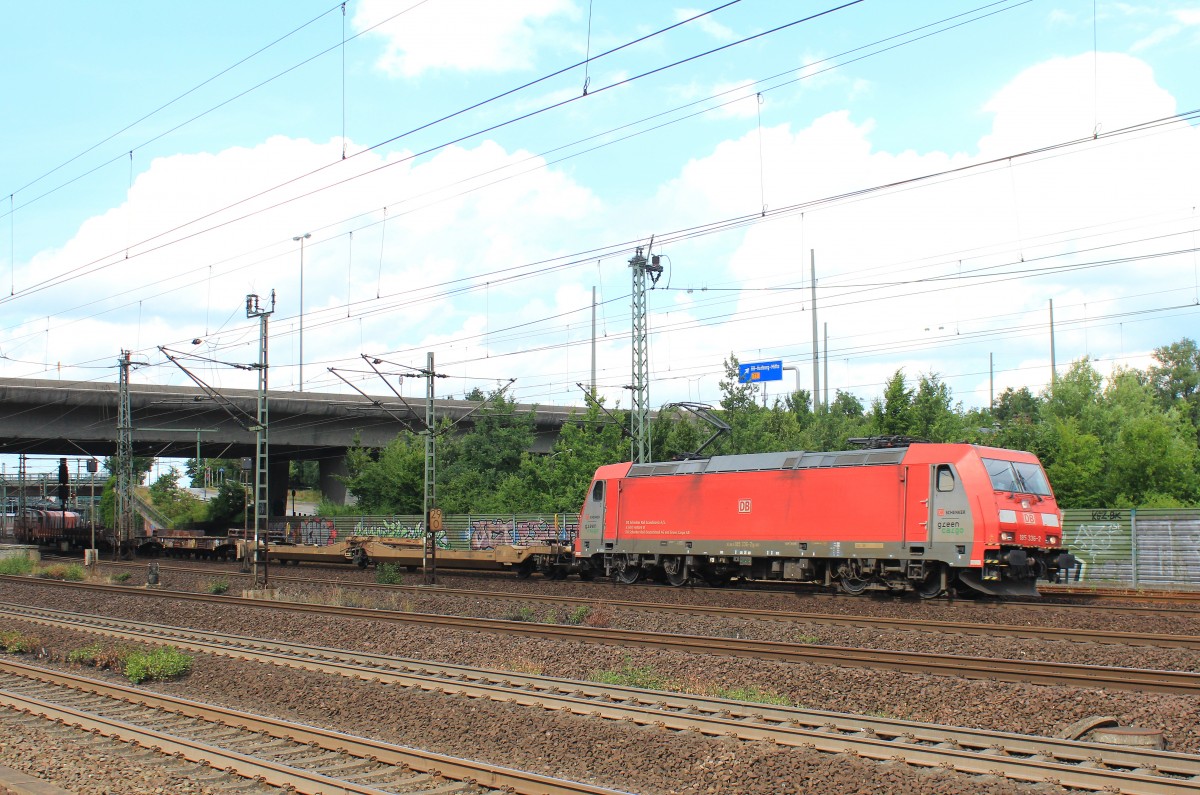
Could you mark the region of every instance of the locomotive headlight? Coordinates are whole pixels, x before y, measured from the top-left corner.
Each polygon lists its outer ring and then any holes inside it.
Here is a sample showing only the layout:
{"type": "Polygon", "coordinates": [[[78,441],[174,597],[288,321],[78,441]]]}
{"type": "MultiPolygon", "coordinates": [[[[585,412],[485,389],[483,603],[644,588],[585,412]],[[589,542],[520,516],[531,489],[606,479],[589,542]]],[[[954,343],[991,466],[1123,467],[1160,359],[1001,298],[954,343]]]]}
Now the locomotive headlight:
{"type": "Polygon", "coordinates": [[[1046,540],[1048,545],[1053,546],[1057,546],[1060,540],[1058,536],[1048,535],[1046,540]]]}
{"type": "Polygon", "coordinates": [[[1005,531],[1000,533],[1000,540],[1003,542],[1012,542],[1015,537],[1014,533],[1005,531]]]}

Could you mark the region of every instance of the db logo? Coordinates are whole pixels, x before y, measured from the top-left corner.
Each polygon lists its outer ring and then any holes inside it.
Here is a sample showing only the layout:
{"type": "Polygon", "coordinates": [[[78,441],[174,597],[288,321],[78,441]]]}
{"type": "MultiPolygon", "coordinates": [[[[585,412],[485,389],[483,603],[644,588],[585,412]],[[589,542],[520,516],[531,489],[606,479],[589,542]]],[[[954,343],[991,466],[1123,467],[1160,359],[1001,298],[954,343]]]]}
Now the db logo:
{"type": "Polygon", "coordinates": [[[750,513],[751,511],[752,504],[750,499],[739,499],[738,502],[738,513],[750,513]]]}
{"type": "Polygon", "coordinates": [[[1025,524],[1036,524],[1036,514],[1029,512],[1025,512],[1021,515],[1025,524]]]}

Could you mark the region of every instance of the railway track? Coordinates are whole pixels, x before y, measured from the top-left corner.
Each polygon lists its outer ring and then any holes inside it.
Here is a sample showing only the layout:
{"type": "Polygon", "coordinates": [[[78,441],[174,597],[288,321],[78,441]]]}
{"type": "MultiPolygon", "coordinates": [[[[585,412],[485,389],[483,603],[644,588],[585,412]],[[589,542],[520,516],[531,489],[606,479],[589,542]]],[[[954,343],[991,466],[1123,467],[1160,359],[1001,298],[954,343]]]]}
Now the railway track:
{"type": "Polygon", "coordinates": [[[1151,750],[1134,750],[1085,742],[943,726],[893,719],[760,704],[531,675],[518,674],[326,648],[37,609],[0,612],[44,624],[76,628],[126,640],[175,645],[189,650],[478,699],[490,699],[532,708],[629,722],[675,732],[693,732],[857,756],[882,761],[901,761],[912,766],[949,768],[966,774],[996,776],[1020,782],[1049,782],[1082,790],[1155,794],[1200,792],[1200,756],[1151,750]]]}
{"type": "MultiPolygon", "coordinates": [[[[1121,613],[1154,616],[1175,616],[1194,614],[1200,619],[1200,592],[1153,592],[1050,585],[1042,585],[1042,599],[1035,601],[987,598],[954,598],[942,597],[913,604],[949,606],[966,610],[1000,610],[1010,606],[1025,609],[1071,612],[1075,611],[1121,613]],[[1086,599],[1086,602],[1053,602],[1054,597],[1086,599]],[[1127,601],[1140,601],[1157,606],[1131,605],[1127,601]]],[[[644,581],[630,586],[611,585],[635,592],[644,591],[678,593],[682,590],[730,594],[768,594],[780,596],[796,596],[843,601],[906,600],[905,596],[880,595],[850,596],[825,590],[808,590],[801,586],[766,582],[749,584],[745,587],[712,587],[697,582],[682,588],[644,581]]],[[[161,565],[161,570],[225,576],[247,576],[233,564],[211,562],[201,566],[161,565]]],[[[279,573],[290,569],[274,562],[270,579],[282,582],[316,582],[373,586],[378,584],[360,580],[326,579],[289,576],[279,573]]],[[[514,580],[514,575],[505,572],[454,570],[448,576],[508,580],[514,580]]],[[[343,573],[359,570],[344,565],[305,563],[302,570],[320,570],[343,573]]],[[[143,569],[146,562],[102,561],[102,566],[143,569]]],[[[78,557],[48,555],[42,559],[80,562],[78,557]]],[[[445,586],[399,586],[421,591],[445,586]]],[[[485,591],[501,597],[519,592],[485,591]]]]}
{"type": "Polygon", "coordinates": [[[641,631],[486,619],[283,602],[163,590],[146,590],[88,583],[72,583],[0,575],[0,581],[11,580],[51,587],[148,598],[162,598],[233,606],[388,621],[432,627],[622,646],[641,646],[704,654],[776,660],[791,663],[809,663],[1014,682],[1193,695],[1200,694],[1200,673],[939,654],[656,633],[641,631]]]}
{"type": "Polygon", "coordinates": [[[615,790],[427,752],[189,700],[159,694],[62,672],[0,659],[0,705],[72,725],[214,768],[295,792],[316,795],[383,795],[390,793],[521,793],[525,795],[619,795],[615,790]]]}
{"type": "MultiPolygon", "coordinates": [[[[771,621],[909,632],[919,632],[1064,641],[1165,648],[1200,649],[1200,636],[1159,633],[1144,633],[934,620],[923,617],[909,619],[731,607],[689,605],[604,598],[575,597],[558,595],[500,592],[458,588],[394,585],[354,582],[353,587],[373,590],[419,594],[441,594],[458,597],[583,607],[601,604],[617,609],[682,615],[771,621]]],[[[345,580],[276,576],[274,582],[300,586],[323,585],[333,587],[346,587],[345,580]]],[[[211,575],[211,569],[184,567],[163,567],[162,570],[211,575]]]]}

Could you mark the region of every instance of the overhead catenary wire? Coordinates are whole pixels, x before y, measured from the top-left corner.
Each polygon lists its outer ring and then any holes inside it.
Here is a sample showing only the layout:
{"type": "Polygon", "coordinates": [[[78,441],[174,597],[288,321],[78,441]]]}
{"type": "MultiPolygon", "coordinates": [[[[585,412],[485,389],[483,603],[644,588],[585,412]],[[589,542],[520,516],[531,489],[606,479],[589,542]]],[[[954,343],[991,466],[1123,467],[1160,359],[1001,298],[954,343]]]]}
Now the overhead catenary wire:
{"type": "MultiPolygon", "coordinates": [[[[186,222],[144,239],[137,244],[147,248],[129,257],[147,254],[246,219],[252,216],[287,205],[320,192],[411,161],[426,154],[466,141],[578,101],[581,97],[572,97],[555,102],[393,160],[350,177],[343,178],[319,188],[310,190],[253,211],[156,245],[150,245],[172,233],[181,231],[192,225],[209,219],[328,169],[336,164],[331,163],[292,178],[186,222]]],[[[850,0],[843,4],[743,38],[610,83],[592,92],[596,94],[623,86],[690,62],[821,17],[865,1],[850,0]]],[[[44,279],[18,292],[18,296],[31,295],[84,274],[97,272],[111,266],[116,262],[105,262],[112,254],[99,257],[56,276],[44,279]]],[[[350,160],[401,138],[411,131],[381,142],[352,155],[350,160]]],[[[433,121],[417,130],[437,123],[433,121]]]]}
{"type": "MultiPolygon", "coordinates": [[[[875,44],[883,43],[902,36],[912,34],[910,33],[918,32],[945,22],[952,21],[961,17],[984,10],[996,5],[1001,5],[1009,0],[1000,0],[1002,1],[987,4],[976,9],[946,18],[937,22],[915,28],[905,32],[906,33],[898,34],[882,39],[870,45],[865,45],[845,51],[842,55],[855,52],[864,48],[872,46],[875,44]]],[[[946,28],[926,34],[919,38],[925,38],[932,35],[950,30],[965,24],[979,20],[1010,9],[1017,6],[1010,6],[1007,8],[1001,9],[997,11],[993,11],[987,14],[982,17],[978,17],[958,23],[948,28],[946,28]]],[[[600,133],[580,140],[580,143],[613,132],[619,131],[631,125],[623,125],[605,133],[600,133]]],[[[666,124],[673,124],[690,117],[684,117],[680,119],[675,119],[664,123],[664,125],[659,125],[649,130],[645,130],[635,133],[630,134],[633,135],[639,135],[660,128],[666,124]]],[[[697,112],[697,114],[709,112],[723,106],[740,100],[735,98],[735,99],[730,100],[722,105],[706,108],[697,112]]],[[[802,77],[797,79],[803,79],[815,76],[825,71],[829,71],[827,69],[816,71],[810,71],[802,77]]],[[[543,157],[548,154],[558,150],[555,149],[551,149],[541,155],[528,157],[527,160],[534,160],[543,157]]],[[[696,105],[706,101],[704,100],[698,100],[679,107],[676,110],[696,105]]],[[[566,157],[558,159],[546,162],[540,167],[546,167],[562,161],[566,157]]],[[[763,90],[772,90],[796,81],[790,80],[763,90]]],[[[738,90],[736,88],[713,95],[714,99],[738,90]]],[[[814,62],[814,64],[809,64],[809,67],[832,59],[841,56],[829,56],[831,57],[814,62]]],[[[610,145],[614,142],[609,142],[585,151],[583,153],[590,152],[598,148],[610,145]]],[[[384,210],[384,216],[383,220],[375,223],[379,223],[386,224],[387,220],[387,208],[385,205],[384,210]]],[[[150,283],[153,284],[159,284],[174,278],[178,278],[173,276],[150,283]]],[[[643,121],[653,119],[663,115],[662,113],[657,113],[645,118],[643,121]]],[[[444,201],[462,195],[468,191],[463,192],[441,200],[444,201]]],[[[774,78],[765,78],[755,82],[755,85],[765,82],[774,78]]],[[[504,170],[508,166],[503,166],[486,173],[491,173],[497,171],[504,170]]],[[[473,177],[469,177],[458,181],[458,184],[468,181],[473,177]]],[[[1022,5],[1025,3],[1030,2],[1030,0],[1021,0],[1023,1],[1016,4],[1017,5],[1022,5]]],[[[836,68],[845,64],[835,64],[834,66],[830,66],[829,69],[836,68]]],[[[418,195],[428,195],[436,190],[435,189],[418,195]]],[[[904,42],[893,46],[902,46],[903,44],[912,43],[911,42],[904,42]]],[[[878,52],[874,53],[871,53],[861,57],[868,57],[871,55],[878,54],[878,52]]],[[[567,157],[574,157],[581,153],[577,153],[572,155],[568,155],[567,157]]],[[[787,70],[789,71],[779,74],[787,74],[795,70],[787,70]]],[[[97,303],[100,299],[96,300],[88,303],[97,303]]],[[[132,289],[124,291],[125,293],[132,292],[132,289]]],[[[488,184],[495,184],[501,180],[496,180],[498,181],[488,184]]],[[[627,136],[619,140],[623,140],[630,136],[627,136]]],[[[343,223],[344,222],[339,221],[334,224],[343,223]]],[[[508,179],[512,177],[506,177],[502,179],[508,179]]],[[[886,49],[892,49],[895,47],[890,47],[886,49]]],[[[377,298],[379,292],[377,287],[377,298]]],[[[382,261],[379,266],[382,267],[382,261]]],[[[86,306],[89,304],[85,304],[81,306],[86,306]]],[[[780,75],[776,75],[773,77],[777,77],[780,75]]],[[[365,227],[357,227],[361,229],[365,227]]],[[[270,247],[262,247],[266,249],[270,247]]],[[[916,41],[921,39],[911,40],[916,41]]],[[[670,113],[668,111],[663,113],[670,113]]],[[[381,252],[381,258],[382,256],[382,250],[381,252]]],[[[119,296],[122,293],[118,293],[119,296]]],[[[76,309],[81,307],[75,307],[76,309]]],[[[885,50],[879,52],[884,52],[885,50]]],[[[854,61],[849,61],[849,63],[854,61]]],[[[559,147],[560,149],[564,147],[559,147]]]]}

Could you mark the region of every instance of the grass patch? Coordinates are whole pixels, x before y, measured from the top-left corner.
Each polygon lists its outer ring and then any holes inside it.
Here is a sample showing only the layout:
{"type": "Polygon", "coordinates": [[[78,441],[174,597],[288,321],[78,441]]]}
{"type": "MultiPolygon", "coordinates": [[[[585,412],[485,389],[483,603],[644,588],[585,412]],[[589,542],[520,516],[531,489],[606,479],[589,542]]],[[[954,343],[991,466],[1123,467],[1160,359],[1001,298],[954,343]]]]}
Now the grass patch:
{"type": "Polygon", "coordinates": [[[128,572],[121,572],[111,575],[110,576],[110,580],[114,583],[120,584],[129,581],[133,575],[128,572]]]}
{"type": "Polygon", "coordinates": [[[771,691],[761,689],[752,685],[742,687],[730,688],[714,688],[707,694],[715,697],[733,700],[780,706],[793,706],[792,701],[784,695],[771,691]]]}
{"type": "Polygon", "coordinates": [[[666,676],[658,672],[651,666],[634,666],[627,657],[619,669],[599,670],[593,672],[591,678],[602,683],[607,684],[653,690],[672,691],[680,690],[679,686],[666,676]]]}
{"type": "Polygon", "coordinates": [[[78,564],[54,564],[47,566],[38,568],[34,570],[34,576],[39,578],[78,582],[83,581],[86,577],[86,573],[83,567],[78,564]]]}
{"type": "MultiPolygon", "coordinates": [[[[503,617],[504,620],[520,622],[534,622],[538,620],[534,609],[529,606],[517,606],[506,612],[503,617]]],[[[545,622],[549,624],[555,622],[545,622]]]]}
{"type": "Polygon", "coordinates": [[[123,670],[126,658],[134,651],[131,647],[107,642],[96,642],[71,651],[67,656],[67,661],[74,664],[91,666],[104,670],[123,670]]]}
{"type": "Polygon", "coordinates": [[[228,580],[224,578],[219,578],[203,583],[201,587],[202,591],[206,593],[217,595],[225,594],[229,591],[230,585],[228,580]]]}
{"type": "Polygon", "coordinates": [[[133,685],[148,680],[164,680],[176,678],[189,672],[193,661],[193,657],[180,651],[171,645],[149,651],[133,651],[125,657],[123,672],[133,685]]]}
{"type": "Polygon", "coordinates": [[[565,619],[565,623],[571,625],[582,625],[588,618],[592,611],[592,607],[587,605],[581,605],[572,610],[565,619]]]}
{"type": "Polygon", "coordinates": [[[795,642],[798,643],[813,645],[811,644],[819,644],[821,639],[817,636],[808,634],[802,634],[795,637],[795,642]]]}
{"type": "Polygon", "coordinates": [[[8,557],[0,559],[0,574],[7,575],[27,575],[33,572],[34,566],[33,562],[28,555],[21,555],[13,557],[8,557]]]}
{"type": "Polygon", "coordinates": [[[12,630],[8,631],[0,631],[0,650],[10,654],[16,654],[31,653],[41,646],[42,642],[41,638],[18,631],[12,630]]]}
{"type": "Polygon", "coordinates": [[[399,565],[388,563],[381,563],[376,566],[375,575],[375,582],[378,584],[393,585],[399,585],[403,584],[403,576],[402,569],[399,565]]]}

